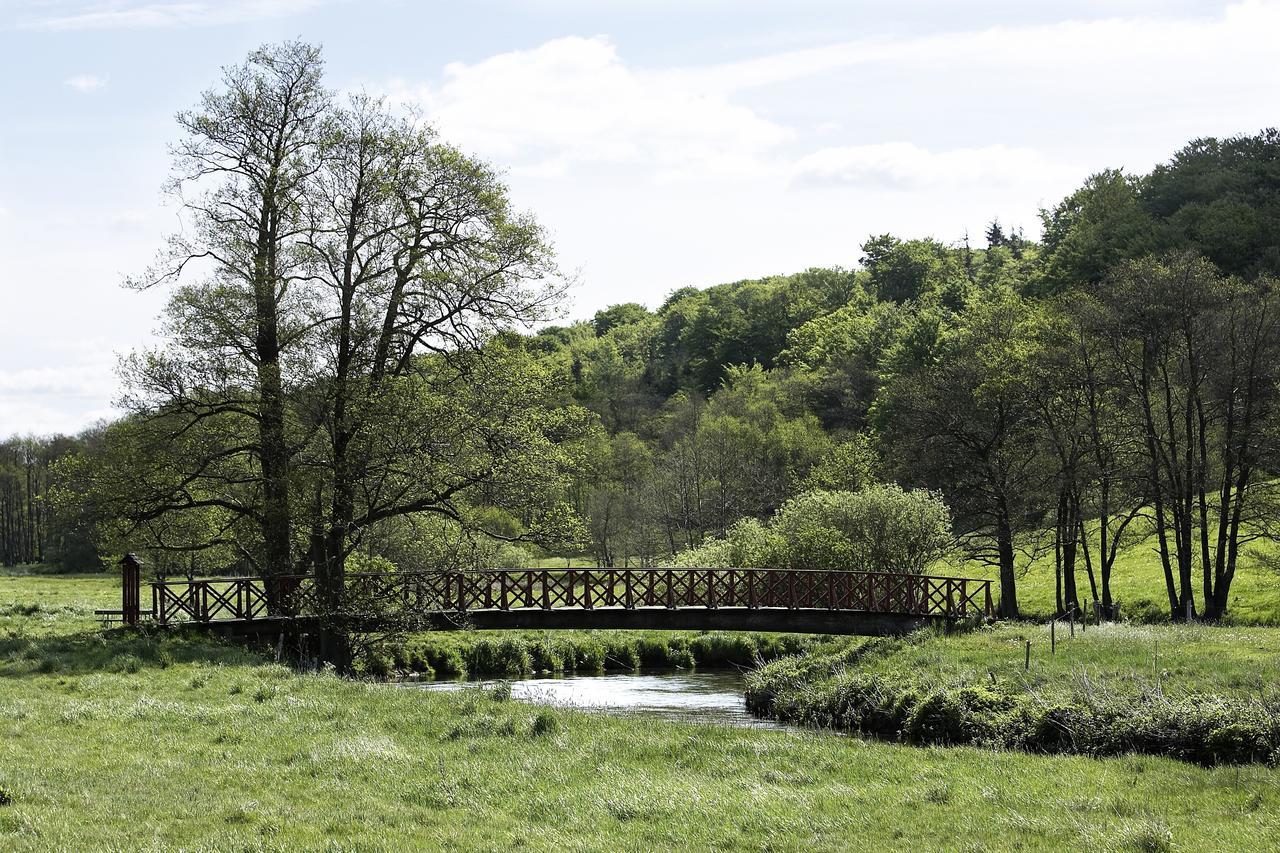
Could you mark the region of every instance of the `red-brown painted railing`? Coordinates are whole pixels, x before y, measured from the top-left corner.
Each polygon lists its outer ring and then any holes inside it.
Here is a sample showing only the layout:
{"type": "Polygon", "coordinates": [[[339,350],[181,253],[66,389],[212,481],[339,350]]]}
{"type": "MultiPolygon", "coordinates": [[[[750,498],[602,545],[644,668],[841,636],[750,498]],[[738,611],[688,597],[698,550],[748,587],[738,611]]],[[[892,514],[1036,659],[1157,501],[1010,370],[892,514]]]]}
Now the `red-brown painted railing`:
{"type": "MultiPolygon", "coordinates": [[[[773,608],[833,610],[957,618],[990,617],[993,612],[990,580],[853,571],[683,568],[679,569],[504,569],[455,572],[352,573],[346,576],[344,610],[355,615],[533,609],[537,610],[616,608],[773,608]]],[[[159,581],[152,583],[152,611],[160,624],[260,619],[269,616],[314,616],[319,610],[315,578],[309,575],[159,581]]]]}

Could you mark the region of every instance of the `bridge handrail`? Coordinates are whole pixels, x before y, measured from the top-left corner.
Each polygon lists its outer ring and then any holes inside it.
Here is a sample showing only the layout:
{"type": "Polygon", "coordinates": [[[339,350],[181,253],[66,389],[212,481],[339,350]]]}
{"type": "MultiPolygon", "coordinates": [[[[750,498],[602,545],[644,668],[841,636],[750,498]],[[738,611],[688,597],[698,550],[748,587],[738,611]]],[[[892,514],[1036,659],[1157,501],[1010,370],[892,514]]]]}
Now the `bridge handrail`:
{"type": "MultiPolygon", "coordinates": [[[[613,566],[574,566],[563,569],[553,566],[541,566],[534,569],[413,569],[406,571],[347,571],[342,578],[404,578],[415,575],[495,575],[544,571],[558,575],[570,571],[653,571],[660,574],[669,571],[786,571],[792,573],[859,575],[881,575],[887,578],[927,578],[933,580],[967,580],[971,583],[992,583],[988,578],[966,578],[962,575],[928,575],[905,571],[870,571],[863,569],[768,569],[758,566],[613,566]]],[[[211,575],[204,578],[158,578],[151,581],[151,585],[178,585],[196,583],[229,583],[233,581],[272,580],[315,580],[315,574],[288,574],[284,575],[211,575]]]]}
{"type": "MultiPolygon", "coordinates": [[[[726,607],[802,609],[889,613],[952,618],[992,615],[991,580],[975,578],[850,570],[690,567],[682,568],[518,568],[392,572],[356,572],[345,574],[346,595],[365,597],[360,605],[378,613],[397,607],[403,611],[446,612],[618,608],[628,609],[693,607],[711,609],[726,607]]],[[[268,616],[314,615],[319,608],[314,574],[158,580],[152,583],[153,614],[162,625],[177,621],[252,620],[268,616]]]]}

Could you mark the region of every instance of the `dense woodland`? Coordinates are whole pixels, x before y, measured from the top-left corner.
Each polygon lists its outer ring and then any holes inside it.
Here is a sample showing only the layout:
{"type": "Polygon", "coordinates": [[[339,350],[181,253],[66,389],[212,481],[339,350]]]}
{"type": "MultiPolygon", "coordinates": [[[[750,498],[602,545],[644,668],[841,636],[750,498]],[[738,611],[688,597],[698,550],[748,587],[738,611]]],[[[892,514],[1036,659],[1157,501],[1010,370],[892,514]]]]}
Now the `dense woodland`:
{"type": "Polygon", "coordinates": [[[133,286],[167,288],[166,344],[124,360],[126,417],[76,438],[22,439],[0,444],[0,553],[6,563],[46,560],[77,568],[128,550],[144,551],[157,573],[316,571],[336,597],[348,569],[496,564],[587,552],[601,565],[719,564],[876,567],[893,558],[916,571],[946,553],[999,567],[1001,613],[1016,616],[1019,567],[1029,556],[1054,554],[1060,610],[1112,607],[1111,570],[1123,545],[1150,537],[1163,563],[1170,616],[1223,617],[1234,572],[1280,521],[1272,486],[1280,466],[1280,293],[1280,133],[1193,141],[1147,175],[1102,170],[1043,215],[1038,242],[993,220],[982,237],[944,242],[880,234],[849,248],[849,266],[674,291],[659,307],[621,303],[571,325],[551,325],[570,290],[535,219],[514,209],[496,172],[368,96],[341,98],[325,89],[319,51],[293,42],[256,51],[179,120],[173,177],[188,225],[133,286]],[[876,551],[887,530],[903,547],[890,556],[876,551]]]}

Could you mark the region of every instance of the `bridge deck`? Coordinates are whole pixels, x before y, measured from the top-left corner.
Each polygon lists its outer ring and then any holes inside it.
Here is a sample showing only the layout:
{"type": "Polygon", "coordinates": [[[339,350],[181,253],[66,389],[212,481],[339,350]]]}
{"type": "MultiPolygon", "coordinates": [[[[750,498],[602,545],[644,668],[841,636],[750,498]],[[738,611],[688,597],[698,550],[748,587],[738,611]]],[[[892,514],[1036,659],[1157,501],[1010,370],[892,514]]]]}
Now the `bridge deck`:
{"type": "MultiPolygon", "coordinates": [[[[817,633],[898,634],[930,621],[990,617],[993,611],[990,580],[835,570],[805,570],[681,568],[677,569],[505,569],[457,572],[352,573],[346,576],[341,611],[354,623],[384,621],[409,616],[436,627],[583,628],[678,628],[805,631],[817,633]]],[[[281,621],[315,620],[323,609],[314,575],[157,581],[151,584],[153,619],[161,625],[192,623],[264,627],[281,621]]]]}

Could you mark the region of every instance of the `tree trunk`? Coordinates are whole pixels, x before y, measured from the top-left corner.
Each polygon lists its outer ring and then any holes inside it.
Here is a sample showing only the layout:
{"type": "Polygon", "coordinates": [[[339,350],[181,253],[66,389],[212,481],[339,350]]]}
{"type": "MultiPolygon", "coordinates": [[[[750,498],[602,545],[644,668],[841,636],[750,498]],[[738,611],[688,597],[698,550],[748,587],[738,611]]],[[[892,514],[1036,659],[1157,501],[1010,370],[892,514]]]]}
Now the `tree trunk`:
{"type": "Polygon", "coordinates": [[[1012,529],[1005,501],[1001,497],[999,504],[997,522],[997,544],[999,564],[1000,592],[999,616],[1003,618],[1016,618],[1020,615],[1017,599],[1014,548],[1012,529]]]}

